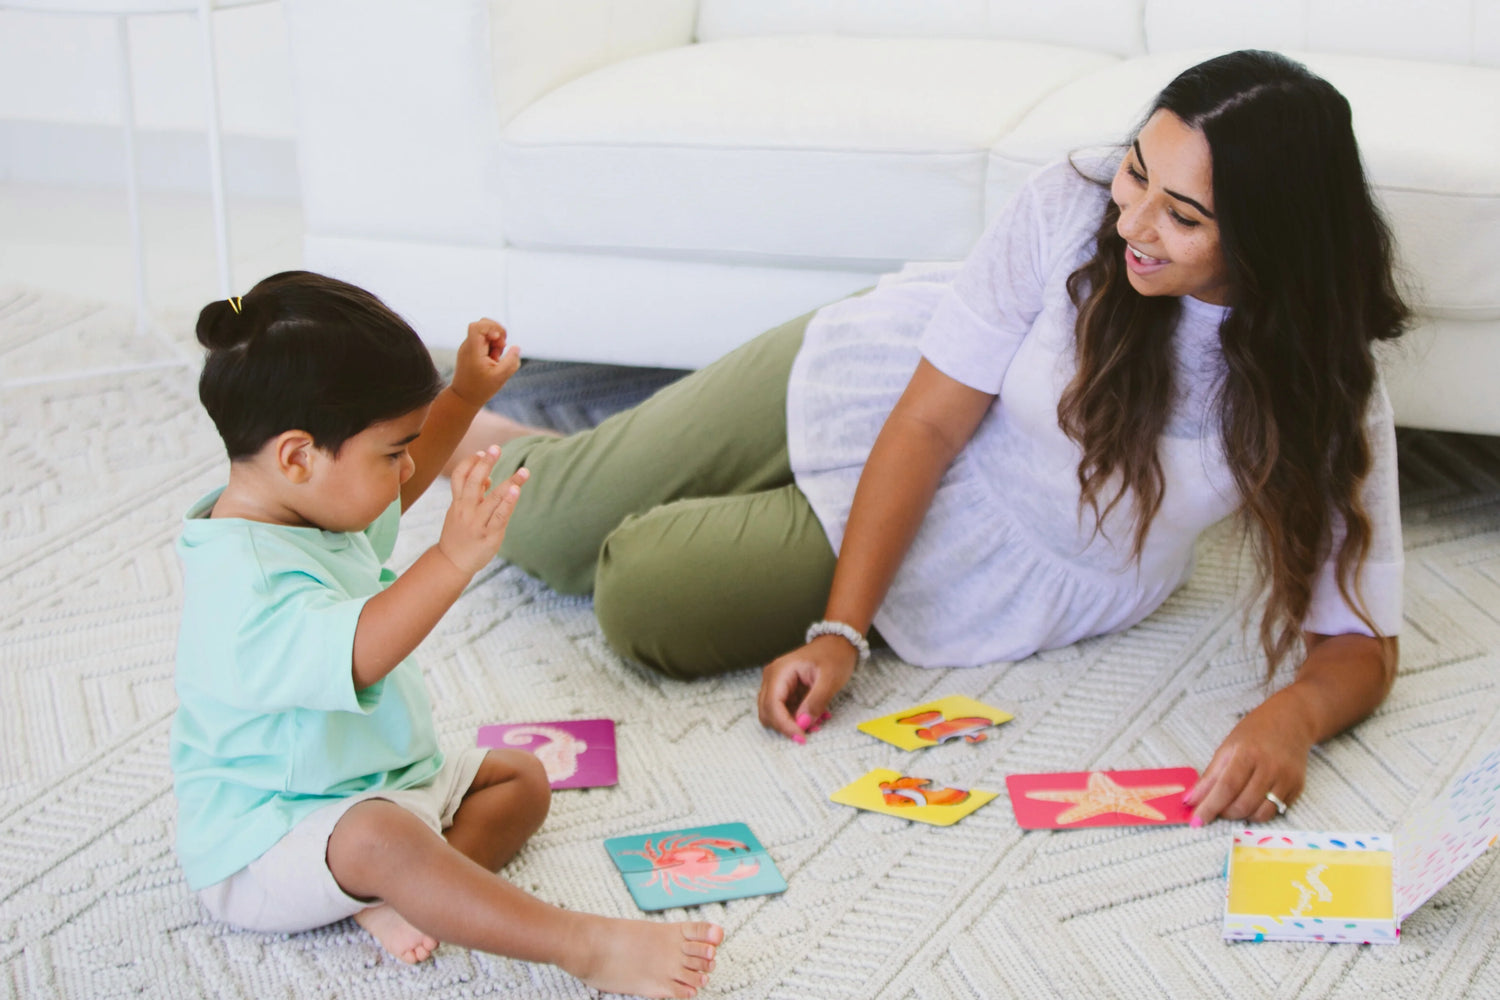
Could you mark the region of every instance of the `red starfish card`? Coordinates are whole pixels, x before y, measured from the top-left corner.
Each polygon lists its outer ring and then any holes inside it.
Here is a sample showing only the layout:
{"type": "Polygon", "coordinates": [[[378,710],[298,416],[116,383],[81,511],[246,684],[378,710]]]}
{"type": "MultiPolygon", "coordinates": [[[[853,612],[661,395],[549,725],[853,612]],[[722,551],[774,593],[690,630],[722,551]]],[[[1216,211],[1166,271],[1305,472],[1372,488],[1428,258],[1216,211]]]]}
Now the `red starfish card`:
{"type": "Polygon", "coordinates": [[[1008,775],[1006,781],[1018,825],[1026,829],[1064,829],[1100,826],[1186,824],[1193,812],[1181,802],[1183,797],[1199,778],[1194,768],[1157,769],[1008,775]]]}

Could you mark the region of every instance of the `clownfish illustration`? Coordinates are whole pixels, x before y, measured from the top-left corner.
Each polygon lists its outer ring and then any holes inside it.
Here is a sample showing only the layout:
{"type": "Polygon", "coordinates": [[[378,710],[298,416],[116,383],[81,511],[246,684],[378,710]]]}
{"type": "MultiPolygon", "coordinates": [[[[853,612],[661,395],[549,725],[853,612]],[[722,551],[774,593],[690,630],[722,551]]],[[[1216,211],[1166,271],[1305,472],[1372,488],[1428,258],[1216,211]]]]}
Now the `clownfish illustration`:
{"type": "Polygon", "coordinates": [[[941,745],[960,738],[969,743],[978,743],[988,739],[983,730],[996,724],[991,720],[983,717],[961,717],[945,721],[942,711],[930,710],[897,719],[898,724],[916,727],[916,735],[925,740],[931,740],[941,745]]]}
{"type": "Polygon", "coordinates": [[[902,776],[893,781],[885,781],[878,783],[886,805],[901,807],[954,805],[967,801],[970,794],[967,790],[944,787],[925,787],[932,784],[931,779],[902,776]]]}

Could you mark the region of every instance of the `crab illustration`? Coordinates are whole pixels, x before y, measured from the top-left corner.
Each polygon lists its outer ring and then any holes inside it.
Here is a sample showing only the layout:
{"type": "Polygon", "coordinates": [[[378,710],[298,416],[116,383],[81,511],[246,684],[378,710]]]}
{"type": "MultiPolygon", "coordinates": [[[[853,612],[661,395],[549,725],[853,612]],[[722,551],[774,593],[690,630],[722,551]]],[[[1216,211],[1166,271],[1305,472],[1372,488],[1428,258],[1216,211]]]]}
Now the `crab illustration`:
{"type": "Polygon", "coordinates": [[[898,724],[917,727],[916,735],[925,740],[932,740],[941,745],[959,739],[969,743],[985,742],[988,734],[981,731],[996,724],[991,719],[977,716],[956,718],[945,720],[942,710],[930,710],[896,719],[898,724]]]}
{"type": "Polygon", "coordinates": [[[655,845],[648,839],[641,850],[620,852],[643,857],[652,863],[653,874],[646,886],[658,884],[668,896],[675,887],[694,892],[702,892],[756,875],[760,867],[758,861],[739,859],[735,867],[727,872],[720,872],[721,859],[717,851],[724,850],[732,860],[734,850],[749,850],[748,845],[734,840],[714,838],[689,838],[679,835],[663,839],[655,845]]]}

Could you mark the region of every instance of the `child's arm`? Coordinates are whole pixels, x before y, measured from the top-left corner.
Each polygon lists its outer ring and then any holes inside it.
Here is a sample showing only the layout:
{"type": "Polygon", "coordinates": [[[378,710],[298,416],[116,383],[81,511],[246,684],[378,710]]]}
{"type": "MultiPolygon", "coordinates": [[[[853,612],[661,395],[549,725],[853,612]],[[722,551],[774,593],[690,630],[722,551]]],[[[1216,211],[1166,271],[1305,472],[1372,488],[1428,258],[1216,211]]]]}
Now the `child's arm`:
{"type": "Polygon", "coordinates": [[[475,572],[488,563],[498,551],[528,471],[522,468],[506,483],[490,490],[489,474],[500,452],[497,446],[462,461],[451,480],[453,498],[438,543],[421,555],[414,564],[385,590],[368,599],[360,615],[353,642],[352,668],[355,690],[362,690],[380,680],[411,654],[461,594],[475,572]]]}
{"type": "Polygon", "coordinates": [[[477,413],[519,367],[519,348],[506,346],[506,330],[493,320],[484,318],[470,324],[464,341],[458,348],[453,382],[434,400],[420,435],[408,448],[415,465],[414,473],[401,488],[401,499],[403,512],[422,495],[444,467],[477,413]]]}

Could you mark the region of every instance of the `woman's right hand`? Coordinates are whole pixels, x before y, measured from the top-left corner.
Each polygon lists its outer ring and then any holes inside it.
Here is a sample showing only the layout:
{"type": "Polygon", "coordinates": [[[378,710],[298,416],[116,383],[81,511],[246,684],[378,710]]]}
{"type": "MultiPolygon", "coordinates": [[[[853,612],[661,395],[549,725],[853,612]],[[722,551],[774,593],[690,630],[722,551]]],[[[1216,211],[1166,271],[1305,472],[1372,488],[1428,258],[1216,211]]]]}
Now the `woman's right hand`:
{"type": "Polygon", "coordinates": [[[806,732],[826,719],[828,702],[847,684],[858,662],[858,653],[849,641],[838,635],[824,635],[803,646],[778,658],[764,667],[758,699],[759,718],[762,725],[779,732],[798,743],[806,743],[806,732]]]}

